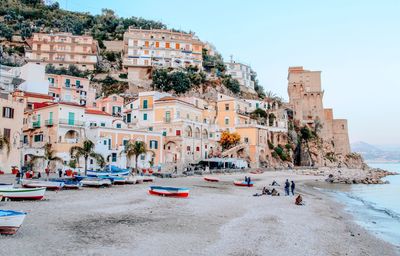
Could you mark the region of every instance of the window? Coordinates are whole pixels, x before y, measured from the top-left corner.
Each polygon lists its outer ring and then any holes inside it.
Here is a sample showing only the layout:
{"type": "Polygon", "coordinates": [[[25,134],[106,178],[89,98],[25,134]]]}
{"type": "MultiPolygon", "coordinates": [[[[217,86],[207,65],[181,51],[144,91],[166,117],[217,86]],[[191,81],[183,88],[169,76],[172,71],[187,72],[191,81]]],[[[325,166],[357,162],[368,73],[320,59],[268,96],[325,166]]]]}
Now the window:
{"type": "Polygon", "coordinates": [[[93,159],[90,159],[90,164],[93,164],[93,159]]]}
{"type": "Polygon", "coordinates": [[[54,84],[54,78],[49,77],[48,80],[53,86],[54,84]]]}
{"type": "Polygon", "coordinates": [[[126,122],[129,123],[131,122],[131,114],[129,114],[131,113],[127,114],[126,118],[126,122]]]}
{"type": "Polygon", "coordinates": [[[170,122],[171,121],[171,117],[170,119],[171,115],[170,111],[166,111],[165,114],[165,122],[170,122]]]}
{"type": "Polygon", "coordinates": [[[153,131],[153,127],[148,127],[149,132],[150,131],[153,131]]]}
{"type": "Polygon", "coordinates": [[[143,109],[147,109],[148,107],[148,100],[143,100],[143,109]]]}
{"type": "Polygon", "coordinates": [[[43,134],[38,134],[34,135],[34,142],[42,142],[43,140],[43,134]]]}
{"type": "Polygon", "coordinates": [[[103,143],[103,145],[107,145],[107,140],[104,140],[103,143]]]}
{"type": "Polygon", "coordinates": [[[147,113],[144,113],[143,116],[143,120],[147,120],[147,113]]]}
{"type": "Polygon", "coordinates": [[[140,154],[140,159],[143,160],[145,160],[145,155],[143,153],[141,156],[140,154]]]}
{"type": "Polygon", "coordinates": [[[170,43],[168,42],[165,43],[165,48],[169,49],[170,47],[170,43]]]}
{"type": "Polygon", "coordinates": [[[181,136],[181,130],[176,130],[176,136],[181,136]]]}
{"type": "Polygon", "coordinates": [[[155,42],[155,47],[158,48],[159,48],[160,44],[159,42],[155,42]]]}
{"type": "Polygon", "coordinates": [[[229,125],[229,118],[225,118],[225,125],[229,125]]]}
{"type": "Polygon", "coordinates": [[[68,125],[74,125],[74,117],[75,113],[73,112],[69,112],[68,115],[68,125]]]}
{"type": "Polygon", "coordinates": [[[228,111],[229,109],[229,104],[225,104],[225,110],[228,111]]]}
{"type": "Polygon", "coordinates": [[[3,135],[10,143],[11,133],[11,129],[5,128],[4,129],[3,135]]]}
{"type": "Polygon", "coordinates": [[[65,85],[68,89],[70,86],[70,79],[66,79],[65,84],[65,85]]]}
{"type": "Polygon", "coordinates": [[[81,83],[80,85],[80,80],[76,80],[76,86],[79,87],[80,87],[81,83]]]}
{"type": "Polygon", "coordinates": [[[3,117],[6,118],[14,118],[14,109],[9,107],[3,107],[3,117]]]}
{"type": "Polygon", "coordinates": [[[116,123],[116,128],[121,128],[121,124],[119,122],[117,125],[116,123]]]}
{"type": "Polygon", "coordinates": [[[176,43],[176,49],[180,49],[180,44],[178,43],[176,43]]]}
{"type": "Polygon", "coordinates": [[[158,141],[154,140],[150,140],[150,149],[158,149],[158,141]]]}
{"type": "Polygon", "coordinates": [[[248,143],[249,141],[248,137],[245,137],[244,140],[245,143],[248,143]]]}
{"type": "Polygon", "coordinates": [[[117,153],[112,153],[112,162],[116,162],[117,160],[117,153]]]}
{"type": "Polygon", "coordinates": [[[129,140],[125,140],[125,138],[123,141],[123,145],[126,146],[128,144],[129,140]]]}
{"type": "Polygon", "coordinates": [[[190,151],[191,147],[190,149],[190,146],[187,146],[187,151],[190,151]]]}
{"type": "Polygon", "coordinates": [[[101,127],[105,127],[105,123],[101,123],[100,125],[101,127]]]}
{"type": "Polygon", "coordinates": [[[200,152],[200,147],[198,145],[196,148],[197,153],[199,150],[200,152]]]}

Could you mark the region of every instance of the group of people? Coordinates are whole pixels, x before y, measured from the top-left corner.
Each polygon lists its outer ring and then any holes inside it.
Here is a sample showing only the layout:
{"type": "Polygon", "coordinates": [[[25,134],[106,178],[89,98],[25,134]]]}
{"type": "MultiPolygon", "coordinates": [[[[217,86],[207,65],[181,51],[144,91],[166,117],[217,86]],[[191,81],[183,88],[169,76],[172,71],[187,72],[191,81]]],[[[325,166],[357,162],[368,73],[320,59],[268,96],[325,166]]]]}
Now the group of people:
{"type": "Polygon", "coordinates": [[[290,191],[293,196],[294,196],[295,186],[295,185],[294,181],[289,182],[289,181],[287,178],[285,184],[284,190],[285,188],[285,196],[290,196],[290,191]]]}
{"type": "Polygon", "coordinates": [[[248,184],[246,185],[250,187],[251,183],[251,177],[249,176],[250,177],[245,176],[245,183],[248,184]]]}

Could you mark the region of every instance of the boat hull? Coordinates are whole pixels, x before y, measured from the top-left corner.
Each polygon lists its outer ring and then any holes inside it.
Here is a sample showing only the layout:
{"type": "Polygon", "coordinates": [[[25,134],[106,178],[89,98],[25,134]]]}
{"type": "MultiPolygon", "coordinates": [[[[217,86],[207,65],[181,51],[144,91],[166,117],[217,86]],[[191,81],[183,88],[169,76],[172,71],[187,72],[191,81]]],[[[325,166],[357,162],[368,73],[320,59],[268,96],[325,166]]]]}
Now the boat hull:
{"type": "Polygon", "coordinates": [[[21,212],[9,211],[2,211],[0,210],[0,234],[5,235],[12,235],[16,233],[22,224],[24,220],[25,219],[26,213],[21,212]],[[1,214],[6,213],[11,215],[1,215],[1,214]]]}
{"type": "Polygon", "coordinates": [[[15,186],[12,184],[10,184],[0,183],[0,189],[11,189],[15,186]]]}
{"type": "Polygon", "coordinates": [[[32,181],[22,180],[21,183],[23,187],[28,188],[41,188],[45,187],[48,190],[59,190],[63,188],[65,184],[64,183],[64,182],[43,181],[32,181]]]}
{"type": "Polygon", "coordinates": [[[154,182],[155,181],[155,177],[153,176],[143,176],[143,182],[154,182]]]}
{"type": "Polygon", "coordinates": [[[219,182],[219,179],[217,178],[204,177],[204,180],[210,182],[219,182]]]}
{"type": "Polygon", "coordinates": [[[238,181],[235,181],[234,184],[235,186],[248,187],[253,187],[254,185],[254,184],[252,181],[249,185],[247,182],[238,181]]]}
{"type": "Polygon", "coordinates": [[[110,186],[112,184],[110,179],[86,179],[88,178],[84,179],[81,182],[83,186],[96,187],[106,186],[110,186]]]}
{"type": "Polygon", "coordinates": [[[46,188],[36,188],[30,189],[26,188],[15,188],[13,189],[0,189],[0,194],[5,198],[7,198],[13,200],[41,200],[44,196],[45,194],[46,188]]]}
{"type": "Polygon", "coordinates": [[[150,186],[149,194],[154,195],[170,197],[177,197],[184,198],[189,196],[189,189],[185,188],[164,187],[161,186],[152,186],[151,188],[150,186]]]}

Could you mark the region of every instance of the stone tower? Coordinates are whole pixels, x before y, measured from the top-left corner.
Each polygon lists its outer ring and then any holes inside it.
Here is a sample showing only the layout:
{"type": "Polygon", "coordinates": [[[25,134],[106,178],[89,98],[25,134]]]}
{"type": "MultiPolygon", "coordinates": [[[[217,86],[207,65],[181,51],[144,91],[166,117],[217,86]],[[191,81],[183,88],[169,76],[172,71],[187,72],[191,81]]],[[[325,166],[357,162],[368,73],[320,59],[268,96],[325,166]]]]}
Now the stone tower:
{"type": "Polygon", "coordinates": [[[321,71],[313,71],[305,70],[300,66],[298,67],[289,67],[288,74],[288,88],[289,102],[293,109],[293,114],[294,120],[298,122],[301,126],[306,125],[313,129],[316,123],[320,123],[322,127],[320,131],[320,136],[324,141],[331,142],[334,146],[336,154],[340,154],[344,156],[350,153],[350,145],[348,135],[347,120],[343,119],[333,119],[333,109],[325,109],[323,106],[323,100],[324,92],[321,86],[321,71]]]}

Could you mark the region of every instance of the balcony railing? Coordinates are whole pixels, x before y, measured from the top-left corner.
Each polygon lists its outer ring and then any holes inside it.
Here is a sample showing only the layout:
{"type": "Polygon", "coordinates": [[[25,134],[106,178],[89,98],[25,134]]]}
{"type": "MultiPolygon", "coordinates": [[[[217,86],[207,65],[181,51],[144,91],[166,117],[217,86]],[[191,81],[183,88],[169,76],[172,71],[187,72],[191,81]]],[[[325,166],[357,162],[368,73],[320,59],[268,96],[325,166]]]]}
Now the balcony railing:
{"type": "Polygon", "coordinates": [[[36,121],[38,122],[33,122],[32,125],[33,128],[40,128],[41,124],[40,125],[40,121],[36,121]]]}
{"type": "Polygon", "coordinates": [[[54,123],[52,119],[47,119],[49,120],[45,120],[45,125],[48,126],[53,126],[54,123]]]}
{"type": "Polygon", "coordinates": [[[85,122],[83,121],[71,119],[59,119],[59,124],[67,125],[76,126],[84,126],[85,124],[85,122]]]}

